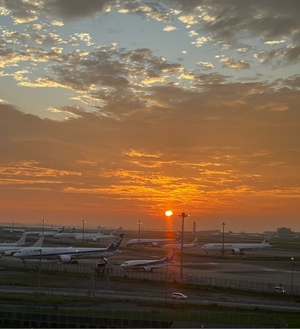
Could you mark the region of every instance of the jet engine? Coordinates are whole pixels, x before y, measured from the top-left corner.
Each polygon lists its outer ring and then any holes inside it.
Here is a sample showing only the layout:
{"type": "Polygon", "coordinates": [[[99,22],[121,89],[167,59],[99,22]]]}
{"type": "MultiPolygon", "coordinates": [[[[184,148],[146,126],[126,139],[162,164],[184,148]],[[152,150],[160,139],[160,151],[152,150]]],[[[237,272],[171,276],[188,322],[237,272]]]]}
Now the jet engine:
{"type": "Polygon", "coordinates": [[[4,255],[5,253],[5,256],[11,256],[17,251],[5,251],[4,255]]]}
{"type": "Polygon", "coordinates": [[[59,259],[62,263],[69,263],[73,260],[72,259],[70,256],[66,255],[61,255],[60,254],[59,259]]]}

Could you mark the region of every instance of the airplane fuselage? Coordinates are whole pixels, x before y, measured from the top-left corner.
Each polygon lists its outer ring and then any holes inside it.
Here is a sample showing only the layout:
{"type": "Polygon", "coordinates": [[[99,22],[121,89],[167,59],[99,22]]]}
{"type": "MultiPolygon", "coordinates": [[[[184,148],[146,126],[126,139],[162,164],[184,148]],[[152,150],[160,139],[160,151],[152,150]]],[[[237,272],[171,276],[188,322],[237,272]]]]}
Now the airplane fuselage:
{"type": "Polygon", "coordinates": [[[146,271],[152,271],[152,269],[155,269],[167,266],[172,260],[174,256],[176,247],[175,249],[174,247],[165,258],[157,260],[133,260],[125,261],[125,262],[121,264],[121,267],[126,270],[131,269],[131,270],[135,270],[142,269],[146,271]]]}
{"type": "Polygon", "coordinates": [[[144,245],[152,246],[155,247],[163,245],[167,243],[178,242],[174,239],[130,239],[126,244],[126,246],[144,245]]]}
{"type": "Polygon", "coordinates": [[[201,247],[204,250],[208,253],[210,251],[222,251],[227,252],[229,251],[233,253],[243,253],[244,250],[251,250],[262,249],[268,247],[270,247],[269,243],[268,243],[264,241],[263,242],[258,244],[254,243],[210,243],[206,244],[201,247]]]}
{"type": "Polygon", "coordinates": [[[121,265],[122,268],[126,269],[130,269],[134,270],[135,269],[154,269],[163,267],[167,265],[167,263],[162,263],[159,261],[133,261],[130,263],[126,264],[126,262],[121,265]]]}
{"type": "Polygon", "coordinates": [[[14,257],[25,260],[26,259],[37,259],[58,260],[62,262],[70,262],[75,259],[82,258],[99,258],[108,257],[121,252],[119,249],[124,234],[120,234],[107,248],[81,248],[67,247],[69,248],[61,247],[27,247],[20,250],[15,253],[14,257]]]}
{"type": "Polygon", "coordinates": [[[71,233],[65,232],[67,233],[58,233],[54,235],[53,234],[53,238],[58,238],[56,239],[63,238],[68,238],[72,239],[72,238],[74,239],[76,237],[77,233],[71,233]]]}
{"type": "Polygon", "coordinates": [[[71,247],[67,248],[60,248],[42,247],[44,248],[23,249],[20,250],[14,254],[15,257],[23,259],[40,259],[40,258],[49,260],[53,259],[57,259],[61,256],[69,256],[73,258],[97,258],[100,256],[110,256],[116,252],[107,251],[104,249],[102,250],[98,248],[95,249],[91,248],[75,248],[71,247]]]}

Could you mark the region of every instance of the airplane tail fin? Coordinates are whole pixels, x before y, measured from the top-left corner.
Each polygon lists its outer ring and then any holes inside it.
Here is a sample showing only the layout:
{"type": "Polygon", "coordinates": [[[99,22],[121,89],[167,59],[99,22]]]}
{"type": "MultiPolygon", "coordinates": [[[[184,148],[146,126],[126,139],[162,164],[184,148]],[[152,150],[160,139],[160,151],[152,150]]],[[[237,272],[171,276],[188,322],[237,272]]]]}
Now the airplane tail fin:
{"type": "Polygon", "coordinates": [[[198,242],[198,237],[196,237],[193,242],[194,246],[196,246],[198,242]]]}
{"type": "Polygon", "coordinates": [[[175,254],[176,248],[173,248],[165,258],[164,260],[168,262],[171,262],[172,261],[175,254]]]}
{"type": "Polygon", "coordinates": [[[63,232],[65,228],[65,226],[64,226],[57,232],[59,233],[63,233],[63,232]]]}
{"type": "Polygon", "coordinates": [[[103,236],[103,233],[101,228],[99,226],[99,228],[96,234],[100,236],[103,236]]]}
{"type": "Polygon", "coordinates": [[[17,241],[16,246],[20,246],[23,245],[26,239],[27,235],[26,233],[23,233],[20,239],[17,241]]]}
{"type": "Polygon", "coordinates": [[[37,241],[32,247],[42,247],[43,239],[44,241],[44,236],[41,236],[37,241]]]}
{"type": "Polygon", "coordinates": [[[262,240],[262,244],[269,245],[270,244],[271,236],[272,235],[265,235],[265,237],[263,241],[262,240]]]}
{"type": "Polygon", "coordinates": [[[107,251],[114,251],[118,250],[120,246],[123,239],[124,233],[122,233],[117,237],[116,237],[112,243],[107,247],[107,251]]]}

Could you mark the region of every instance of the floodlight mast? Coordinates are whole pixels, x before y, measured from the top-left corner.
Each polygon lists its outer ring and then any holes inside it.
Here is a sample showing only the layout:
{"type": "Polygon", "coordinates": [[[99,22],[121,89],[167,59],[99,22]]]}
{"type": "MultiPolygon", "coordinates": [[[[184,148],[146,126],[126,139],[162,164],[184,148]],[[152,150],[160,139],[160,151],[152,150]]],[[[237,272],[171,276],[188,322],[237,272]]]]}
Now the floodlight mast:
{"type": "Polygon", "coordinates": [[[143,222],[139,221],[137,222],[138,226],[138,248],[140,245],[140,227],[142,223],[143,222]]]}
{"type": "Polygon", "coordinates": [[[183,212],[178,216],[181,217],[182,221],[181,238],[181,256],[180,273],[180,278],[182,282],[183,280],[183,247],[184,231],[184,222],[185,218],[189,217],[189,215],[183,212]]]}
{"type": "Polygon", "coordinates": [[[42,230],[42,236],[44,236],[45,222],[47,220],[43,219],[42,222],[43,223],[42,230]]]}
{"type": "Polygon", "coordinates": [[[84,243],[84,238],[85,230],[85,226],[86,220],[82,220],[83,226],[82,239],[82,243],[84,243]]]}
{"type": "MultiPolygon", "coordinates": [[[[178,216],[181,217],[182,222],[181,223],[181,251],[180,268],[180,280],[183,281],[183,249],[184,231],[184,222],[185,218],[189,217],[189,215],[184,212],[183,212],[178,216]]],[[[168,216],[168,217],[173,215],[173,212],[169,210],[165,212],[165,215],[168,216]]]]}

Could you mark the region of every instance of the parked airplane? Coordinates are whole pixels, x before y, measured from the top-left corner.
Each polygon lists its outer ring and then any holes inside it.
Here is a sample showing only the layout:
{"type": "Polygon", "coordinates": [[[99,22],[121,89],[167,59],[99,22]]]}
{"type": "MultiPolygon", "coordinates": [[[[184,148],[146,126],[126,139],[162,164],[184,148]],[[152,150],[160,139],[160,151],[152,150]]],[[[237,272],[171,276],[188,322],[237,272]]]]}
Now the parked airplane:
{"type": "Polygon", "coordinates": [[[210,243],[206,244],[201,247],[208,254],[209,251],[218,251],[222,252],[224,249],[224,252],[230,252],[233,254],[244,254],[244,250],[250,250],[261,249],[269,247],[271,247],[269,243],[270,243],[269,239],[265,239],[260,243],[210,243]]]}
{"type": "Polygon", "coordinates": [[[11,233],[24,233],[25,231],[24,229],[12,228],[7,228],[1,227],[0,230],[5,231],[7,231],[11,233]]]}
{"type": "Polygon", "coordinates": [[[26,231],[25,233],[28,235],[32,235],[45,236],[52,237],[57,234],[58,234],[58,232],[63,232],[65,228],[66,227],[63,227],[58,231],[55,229],[53,229],[49,231],[43,230],[45,231],[26,231]]]}
{"type": "Polygon", "coordinates": [[[122,232],[107,248],[90,248],[58,247],[47,247],[33,248],[31,247],[23,248],[16,252],[13,256],[22,260],[29,259],[38,259],[57,260],[63,263],[77,263],[76,259],[81,258],[91,259],[92,258],[100,258],[105,259],[105,258],[121,252],[119,249],[124,235],[122,232]]]}
{"type": "MultiPolygon", "coordinates": [[[[183,248],[191,248],[196,246],[198,241],[198,237],[197,237],[190,243],[183,243],[183,248]]],[[[181,250],[181,243],[173,243],[169,244],[166,244],[161,247],[163,248],[178,248],[176,249],[181,250]]]]}
{"type": "Polygon", "coordinates": [[[117,233],[123,231],[123,227],[122,226],[120,227],[105,227],[105,226],[103,227],[99,226],[98,229],[99,229],[101,233],[105,234],[105,232],[107,233],[111,232],[109,233],[114,233],[112,232],[117,233]]]}
{"type": "Polygon", "coordinates": [[[175,252],[176,248],[173,248],[166,257],[158,260],[132,260],[126,261],[120,265],[123,269],[127,270],[131,269],[132,270],[137,270],[141,269],[145,271],[151,271],[154,269],[160,268],[168,265],[173,259],[175,252]]]}
{"type": "Polygon", "coordinates": [[[64,226],[60,229],[53,229],[49,231],[45,231],[40,233],[39,236],[43,236],[41,235],[45,236],[52,237],[57,234],[62,233],[63,233],[63,232],[65,228],[65,226],[64,226]]]}
{"type": "Polygon", "coordinates": [[[8,243],[6,242],[0,243],[0,246],[9,247],[19,246],[23,245],[25,241],[27,236],[26,233],[23,233],[20,239],[17,241],[13,243],[8,243]]]}
{"type": "Polygon", "coordinates": [[[158,238],[160,239],[133,239],[129,240],[126,244],[126,246],[134,246],[143,245],[155,247],[160,247],[168,243],[178,243],[179,240],[180,242],[181,234],[177,233],[177,235],[176,239],[158,238]]]}
{"type": "Polygon", "coordinates": [[[57,238],[58,239],[63,238],[67,238],[74,239],[76,237],[77,233],[75,233],[75,228],[74,226],[70,232],[63,232],[65,231],[59,232],[53,235],[53,238],[57,238]]]}
{"type": "MultiPolygon", "coordinates": [[[[24,248],[24,246],[17,246],[13,247],[13,246],[10,247],[0,246],[0,253],[5,255],[6,256],[11,256],[17,251],[24,248]]],[[[31,248],[37,247],[41,247],[44,239],[44,236],[41,236],[34,245],[31,246],[31,248]]]]}
{"type": "Polygon", "coordinates": [[[81,240],[83,239],[86,241],[90,240],[95,242],[99,240],[106,239],[110,239],[115,237],[114,232],[113,232],[109,234],[103,234],[100,228],[99,231],[95,233],[79,233],[75,235],[75,239],[77,240],[81,240]]]}

